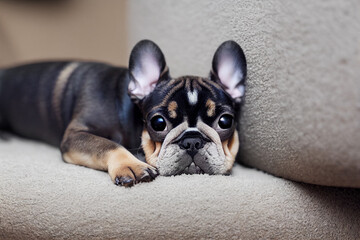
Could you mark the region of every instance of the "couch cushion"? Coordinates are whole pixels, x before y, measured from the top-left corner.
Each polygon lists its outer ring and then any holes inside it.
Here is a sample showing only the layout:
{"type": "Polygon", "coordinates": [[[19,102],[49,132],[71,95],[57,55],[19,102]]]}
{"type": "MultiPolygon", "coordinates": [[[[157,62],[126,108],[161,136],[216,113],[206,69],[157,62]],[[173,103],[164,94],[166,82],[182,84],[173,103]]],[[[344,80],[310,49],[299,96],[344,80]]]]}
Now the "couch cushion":
{"type": "Polygon", "coordinates": [[[181,238],[188,239],[208,238],[225,239],[260,239],[360,239],[360,189],[353,189],[322,187],[298,183],[271,176],[256,170],[235,166],[233,176],[184,175],[173,177],[159,177],[153,182],[140,184],[129,189],[116,186],[111,182],[107,173],[69,164],[62,162],[58,149],[40,143],[11,137],[8,141],[0,141],[0,239],[132,239],[136,238],[157,239],[181,238]]]}
{"type": "Polygon", "coordinates": [[[155,40],[164,51],[170,70],[174,77],[185,74],[198,74],[206,77],[210,69],[211,59],[215,50],[221,42],[232,39],[238,42],[243,48],[248,61],[248,71],[247,88],[241,123],[241,162],[279,176],[303,182],[335,186],[360,187],[360,22],[360,1],[319,0],[306,3],[299,1],[279,1],[273,0],[260,2],[249,0],[211,1],[201,0],[194,2],[189,0],[185,1],[168,2],[164,0],[140,1],[129,2],[129,33],[131,45],[143,37],[155,40]]]}

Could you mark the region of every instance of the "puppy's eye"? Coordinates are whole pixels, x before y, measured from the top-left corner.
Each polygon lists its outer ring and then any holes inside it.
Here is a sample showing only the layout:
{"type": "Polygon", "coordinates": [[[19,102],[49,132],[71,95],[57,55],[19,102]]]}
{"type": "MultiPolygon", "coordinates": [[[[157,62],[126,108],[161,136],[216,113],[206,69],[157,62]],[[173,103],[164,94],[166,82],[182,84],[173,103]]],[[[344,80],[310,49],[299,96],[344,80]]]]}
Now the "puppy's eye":
{"type": "Polygon", "coordinates": [[[231,128],[233,123],[233,118],[232,116],[228,114],[223,114],[225,115],[221,116],[218,123],[220,128],[225,129],[231,128]]]}
{"type": "Polygon", "coordinates": [[[151,127],[156,131],[161,131],[165,130],[166,126],[166,122],[164,118],[160,116],[154,116],[151,120],[151,127]]]}

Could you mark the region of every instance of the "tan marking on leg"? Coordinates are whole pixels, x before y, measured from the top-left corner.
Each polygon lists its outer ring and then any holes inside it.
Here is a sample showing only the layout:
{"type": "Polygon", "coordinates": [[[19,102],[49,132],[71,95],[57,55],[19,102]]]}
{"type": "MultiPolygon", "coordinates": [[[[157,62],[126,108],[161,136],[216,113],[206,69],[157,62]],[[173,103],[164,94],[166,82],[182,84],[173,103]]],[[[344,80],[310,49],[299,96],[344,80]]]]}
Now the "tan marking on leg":
{"type": "Polygon", "coordinates": [[[69,78],[71,75],[79,65],[80,63],[76,62],[72,62],[65,66],[60,73],[56,81],[55,86],[53,91],[52,104],[56,117],[57,120],[60,126],[62,126],[61,111],[61,101],[64,90],[69,78]]]}
{"type": "Polygon", "coordinates": [[[80,152],[72,151],[70,151],[62,155],[65,162],[77,165],[88,167],[94,169],[106,171],[107,169],[106,159],[104,158],[99,159],[96,155],[92,155],[80,152]]]}
{"type": "Polygon", "coordinates": [[[235,129],[234,133],[231,138],[228,139],[222,142],[222,144],[227,162],[226,160],[227,166],[227,170],[230,171],[234,163],[236,156],[238,152],[240,143],[239,141],[237,129],[236,131],[235,129]]]}
{"type": "Polygon", "coordinates": [[[178,106],[176,102],[175,101],[171,101],[168,106],[168,110],[170,118],[174,118],[174,120],[177,116],[176,109],[177,111],[178,106]]]}
{"type": "Polygon", "coordinates": [[[63,158],[66,162],[91,168],[99,170],[108,171],[109,174],[113,182],[116,183],[116,178],[120,179],[132,179],[132,181],[124,184],[124,186],[131,186],[136,183],[141,182],[147,182],[152,180],[157,174],[157,169],[148,164],[139,160],[125,148],[120,146],[115,149],[109,150],[105,152],[100,154],[96,151],[91,152],[83,149],[81,150],[72,149],[67,152],[63,153],[63,158]]]}
{"type": "Polygon", "coordinates": [[[155,142],[151,140],[150,136],[147,131],[148,130],[144,130],[142,134],[142,147],[144,151],[146,160],[146,162],[155,167],[156,167],[156,162],[158,158],[162,144],[159,142],[155,142]]]}
{"type": "Polygon", "coordinates": [[[207,111],[207,116],[210,117],[214,116],[215,112],[216,106],[215,102],[210,99],[208,99],[206,103],[207,111]]]}

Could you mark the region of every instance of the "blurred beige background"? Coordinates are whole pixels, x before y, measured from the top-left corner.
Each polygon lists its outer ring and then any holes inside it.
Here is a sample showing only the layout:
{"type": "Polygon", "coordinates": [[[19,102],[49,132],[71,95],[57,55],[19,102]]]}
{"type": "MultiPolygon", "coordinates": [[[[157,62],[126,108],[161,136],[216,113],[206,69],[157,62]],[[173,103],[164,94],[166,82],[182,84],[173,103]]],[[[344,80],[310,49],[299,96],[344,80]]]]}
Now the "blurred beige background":
{"type": "Polygon", "coordinates": [[[126,1],[118,0],[107,0],[105,5],[104,1],[94,0],[78,0],[74,1],[68,0],[46,1],[5,1],[0,0],[0,67],[11,65],[15,63],[49,59],[85,59],[103,61],[126,66],[128,62],[126,27],[126,1]]]}

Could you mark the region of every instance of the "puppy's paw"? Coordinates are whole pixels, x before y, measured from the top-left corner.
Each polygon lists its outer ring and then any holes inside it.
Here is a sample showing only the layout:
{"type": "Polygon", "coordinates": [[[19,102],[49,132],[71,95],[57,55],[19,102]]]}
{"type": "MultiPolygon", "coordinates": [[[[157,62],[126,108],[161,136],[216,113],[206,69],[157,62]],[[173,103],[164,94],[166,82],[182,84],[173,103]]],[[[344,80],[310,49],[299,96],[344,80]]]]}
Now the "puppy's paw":
{"type": "Polygon", "coordinates": [[[145,167],[140,164],[135,163],[131,163],[129,164],[124,164],[116,169],[112,170],[114,171],[109,172],[110,176],[115,184],[118,185],[128,187],[134,186],[132,185],[142,182],[149,182],[156,178],[159,175],[157,169],[149,165],[145,164],[145,167]]]}
{"type": "Polygon", "coordinates": [[[131,153],[124,149],[119,149],[110,153],[108,164],[108,171],[111,178],[114,183],[121,186],[130,187],[137,183],[144,182],[149,182],[156,178],[159,174],[157,169],[135,158],[131,153]]]}

